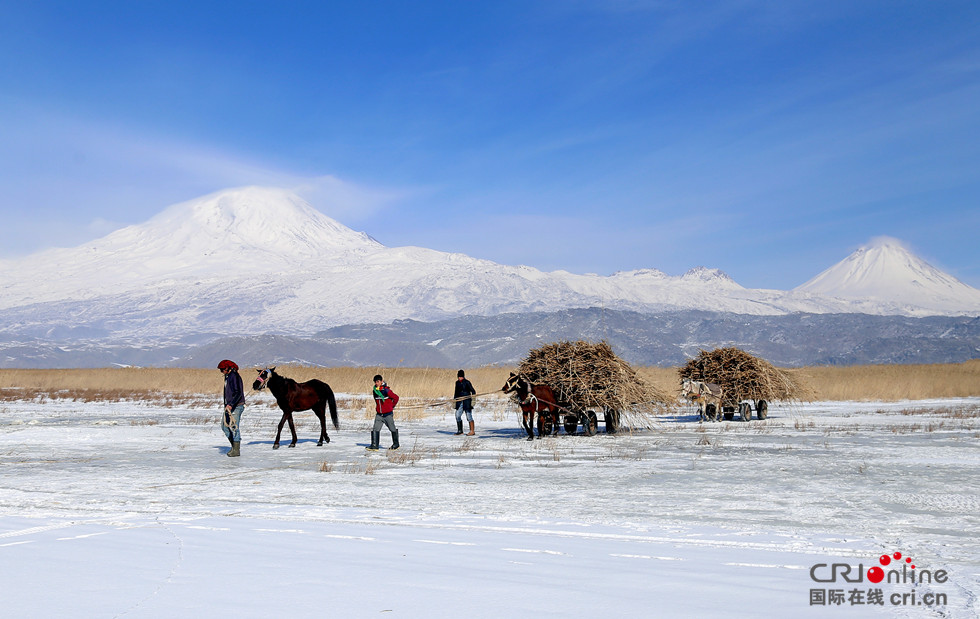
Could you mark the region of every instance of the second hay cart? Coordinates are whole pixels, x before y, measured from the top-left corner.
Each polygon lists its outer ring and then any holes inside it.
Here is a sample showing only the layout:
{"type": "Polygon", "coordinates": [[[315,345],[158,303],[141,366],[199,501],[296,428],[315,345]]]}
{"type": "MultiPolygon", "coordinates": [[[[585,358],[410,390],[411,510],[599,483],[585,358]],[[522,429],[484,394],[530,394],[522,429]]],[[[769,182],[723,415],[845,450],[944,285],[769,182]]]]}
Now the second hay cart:
{"type": "MultiPolygon", "coordinates": [[[[722,416],[729,421],[737,413],[744,422],[750,420],[754,407],[757,419],[763,420],[767,419],[769,403],[776,401],[801,400],[813,399],[812,391],[801,378],[775,367],[766,361],[734,347],[725,347],[709,351],[701,350],[698,356],[690,360],[678,370],[680,378],[714,383],[722,386],[723,392],[720,410],[712,411],[716,419],[722,416]]],[[[707,405],[713,409],[715,405],[707,405]]]]}

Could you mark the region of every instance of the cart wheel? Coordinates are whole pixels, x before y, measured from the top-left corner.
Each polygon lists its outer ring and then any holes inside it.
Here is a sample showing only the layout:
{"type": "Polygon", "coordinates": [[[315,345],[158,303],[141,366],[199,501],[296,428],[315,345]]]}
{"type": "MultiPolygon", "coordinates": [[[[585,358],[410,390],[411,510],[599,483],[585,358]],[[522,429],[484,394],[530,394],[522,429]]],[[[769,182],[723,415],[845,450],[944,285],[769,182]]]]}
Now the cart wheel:
{"type": "Polygon", "coordinates": [[[742,402],[739,406],[739,411],[740,417],[742,421],[751,421],[751,405],[746,402],[742,402]]]}
{"type": "Polygon", "coordinates": [[[542,419],[540,430],[540,436],[550,436],[554,429],[554,425],[551,419],[542,419]]]}
{"type": "Polygon", "coordinates": [[[619,414],[618,412],[606,409],[604,412],[604,421],[606,434],[614,434],[618,431],[619,421],[619,414]]]}
{"type": "Polygon", "coordinates": [[[768,404],[765,400],[761,400],[756,403],[757,418],[760,420],[765,420],[767,417],[768,404]]]}
{"type": "Polygon", "coordinates": [[[590,410],[584,414],[583,427],[584,434],[588,436],[593,436],[597,433],[598,421],[596,413],[590,410]]]}
{"type": "Polygon", "coordinates": [[[577,434],[578,418],[575,414],[566,414],[564,420],[564,427],[566,434],[571,435],[577,434]]]}

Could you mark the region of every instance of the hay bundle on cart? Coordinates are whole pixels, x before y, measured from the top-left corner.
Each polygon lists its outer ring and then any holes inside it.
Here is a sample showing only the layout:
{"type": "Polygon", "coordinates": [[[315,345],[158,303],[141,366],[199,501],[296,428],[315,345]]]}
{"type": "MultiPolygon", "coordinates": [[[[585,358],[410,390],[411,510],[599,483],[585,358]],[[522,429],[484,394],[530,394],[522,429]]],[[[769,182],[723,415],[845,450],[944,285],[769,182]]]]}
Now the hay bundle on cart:
{"type": "Polygon", "coordinates": [[[609,344],[604,341],[598,343],[564,341],[545,345],[530,351],[517,370],[534,383],[542,383],[551,387],[562,405],[578,413],[593,410],[609,413],[619,427],[636,428],[652,426],[656,416],[671,405],[673,398],[642,379],[630,365],[615,354],[609,344]]]}
{"type": "Polygon", "coordinates": [[[775,367],[766,361],[734,347],[726,347],[710,351],[701,350],[700,354],[679,369],[680,378],[719,384],[723,387],[722,408],[738,409],[743,401],[752,401],[756,406],[760,419],[764,419],[768,402],[812,400],[814,396],[813,392],[803,380],[775,367]]]}

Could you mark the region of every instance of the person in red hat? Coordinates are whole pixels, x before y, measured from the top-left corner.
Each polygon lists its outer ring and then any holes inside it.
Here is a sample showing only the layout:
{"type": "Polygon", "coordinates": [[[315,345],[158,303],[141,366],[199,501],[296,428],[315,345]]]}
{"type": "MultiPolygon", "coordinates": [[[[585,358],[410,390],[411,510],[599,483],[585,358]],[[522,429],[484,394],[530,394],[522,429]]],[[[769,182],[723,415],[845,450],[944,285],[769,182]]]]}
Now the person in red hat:
{"type": "Polygon", "coordinates": [[[226,455],[230,457],[240,457],[240,444],[241,440],[240,427],[240,421],[245,405],[244,388],[242,379],[239,374],[239,366],[232,361],[224,359],[217,366],[224,376],[224,411],[222,417],[222,429],[232,447],[226,455]]]}

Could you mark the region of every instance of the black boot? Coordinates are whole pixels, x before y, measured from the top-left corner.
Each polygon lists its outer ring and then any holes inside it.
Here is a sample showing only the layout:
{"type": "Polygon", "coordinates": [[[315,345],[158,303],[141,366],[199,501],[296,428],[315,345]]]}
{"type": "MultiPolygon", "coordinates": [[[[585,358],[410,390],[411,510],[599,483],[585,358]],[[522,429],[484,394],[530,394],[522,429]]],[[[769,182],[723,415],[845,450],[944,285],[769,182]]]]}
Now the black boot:
{"type": "Polygon", "coordinates": [[[393,430],[391,434],[392,434],[392,446],[388,449],[395,450],[399,449],[398,430],[393,430]]]}
{"type": "Polygon", "coordinates": [[[236,457],[240,456],[240,442],[233,441],[231,450],[227,454],[227,456],[232,457],[236,457]]]}
{"type": "Polygon", "coordinates": [[[462,420],[457,420],[457,431],[454,435],[462,435],[463,433],[463,425],[462,420]]]}
{"type": "Polygon", "coordinates": [[[367,450],[376,451],[379,449],[380,431],[377,432],[373,431],[371,433],[371,444],[366,448],[367,450]]]}

